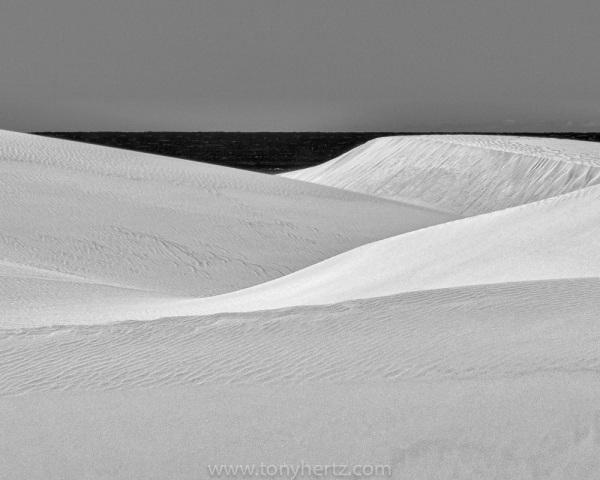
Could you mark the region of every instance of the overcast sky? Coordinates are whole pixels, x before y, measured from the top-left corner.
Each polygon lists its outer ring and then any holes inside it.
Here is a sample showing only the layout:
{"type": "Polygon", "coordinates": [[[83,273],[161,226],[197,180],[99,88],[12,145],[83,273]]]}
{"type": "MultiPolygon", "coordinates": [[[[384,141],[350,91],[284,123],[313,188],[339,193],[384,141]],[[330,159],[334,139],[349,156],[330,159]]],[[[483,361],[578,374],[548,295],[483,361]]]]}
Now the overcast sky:
{"type": "Polygon", "coordinates": [[[526,130],[542,121],[564,130],[590,129],[600,131],[600,1],[591,0],[2,0],[0,11],[0,128],[21,131],[98,130],[387,131],[509,127],[526,130]]]}

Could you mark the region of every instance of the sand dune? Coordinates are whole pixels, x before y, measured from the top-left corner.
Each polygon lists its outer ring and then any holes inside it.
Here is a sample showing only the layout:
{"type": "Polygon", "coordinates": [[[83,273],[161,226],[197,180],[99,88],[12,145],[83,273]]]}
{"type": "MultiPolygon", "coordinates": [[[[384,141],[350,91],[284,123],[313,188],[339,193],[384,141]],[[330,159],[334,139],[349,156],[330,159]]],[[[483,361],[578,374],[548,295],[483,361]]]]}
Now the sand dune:
{"type": "MultiPolygon", "coordinates": [[[[600,237],[600,224],[597,220],[600,201],[600,185],[526,205],[431,227],[364,245],[278,279],[226,294],[200,299],[182,295],[169,296],[136,289],[126,291],[110,285],[83,286],[70,281],[63,300],[50,289],[44,312],[27,298],[27,287],[19,291],[20,283],[9,283],[4,296],[14,292],[7,302],[15,312],[5,326],[95,323],[122,320],[147,320],[170,316],[207,315],[224,312],[247,312],[285,308],[303,305],[333,304],[345,301],[394,295],[400,293],[467,286],[542,280],[600,277],[600,257],[595,240],[600,237]],[[86,296],[75,297],[75,285],[82,292],[90,291],[89,296],[96,295],[97,311],[89,312],[86,296]],[[102,309],[102,301],[111,306],[102,309]]],[[[65,282],[53,282],[52,289],[64,289],[65,282]]]]}
{"type": "MultiPolygon", "coordinates": [[[[87,239],[95,235],[91,243],[74,252],[66,248],[74,244],[68,240],[47,242],[43,223],[29,220],[29,235],[41,240],[36,247],[25,250],[37,262],[52,252],[52,268],[70,271],[86,268],[88,276],[105,285],[85,286],[71,281],[43,288],[49,300],[44,309],[28,300],[27,292],[35,292],[42,280],[29,289],[21,283],[32,280],[4,276],[6,303],[11,306],[7,311],[5,326],[93,323],[122,320],[145,320],[171,316],[203,315],[224,312],[242,312],[335,303],[356,299],[392,295],[404,292],[483,284],[600,276],[600,263],[594,239],[599,235],[597,217],[600,187],[587,188],[531,204],[422,229],[361,246],[319,262],[314,257],[321,253],[317,245],[309,254],[303,240],[299,252],[293,235],[284,250],[288,253],[283,265],[295,265],[313,258],[313,265],[268,283],[264,269],[259,276],[253,269],[241,269],[242,273],[252,272],[258,285],[209,298],[189,298],[190,284],[177,291],[176,286],[197,278],[209,285],[237,281],[240,269],[228,262],[213,269],[208,261],[190,266],[189,258],[173,257],[163,275],[146,281],[139,271],[163,268],[165,252],[154,243],[173,245],[162,239],[179,231],[190,244],[197,240],[190,235],[199,232],[192,226],[189,230],[164,222],[149,224],[148,219],[156,217],[155,205],[141,217],[118,218],[122,223],[118,230],[138,232],[129,223],[142,221],[154,240],[144,240],[149,234],[132,234],[134,246],[121,247],[122,236],[112,242],[96,229],[99,220],[91,215],[69,216],[66,226],[87,239]],[[51,251],[55,244],[70,253],[59,256],[51,251]],[[122,256],[108,256],[106,248],[119,248],[122,256]],[[116,272],[109,280],[102,274],[111,268],[116,272]],[[92,313],[87,306],[90,298],[96,298],[92,313]],[[78,218],[93,219],[82,223],[78,218]]],[[[383,209],[403,210],[397,228],[416,227],[416,221],[442,221],[442,215],[428,210],[411,209],[394,203],[372,204],[366,200],[358,204],[372,207],[371,213],[383,214],[383,209]]],[[[282,237],[260,245],[262,258],[270,254],[281,255],[277,248],[289,238],[285,231],[282,237]]],[[[256,182],[270,181],[279,189],[279,179],[241,172],[245,188],[257,177],[256,182]]],[[[381,218],[372,217],[362,225],[341,227],[351,230],[386,222],[381,218]]],[[[225,240],[236,243],[238,249],[245,249],[246,232],[225,240]]],[[[136,167],[148,177],[147,166],[134,164],[121,171],[132,175],[136,167]]],[[[223,235],[223,228],[215,218],[217,226],[206,230],[203,235],[223,235]]],[[[334,214],[350,216],[353,212],[345,202],[334,214]]],[[[322,188],[290,180],[291,188],[322,188]]],[[[229,179],[230,170],[207,166],[229,179]]],[[[108,211],[100,209],[98,198],[93,196],[94,207],[108,216],[108,211]]],[[[119,202],[126,204],[133,194],[119,196],[119,202]]],[[[220,217],[219,204],[209,205],[220,217]]],[[[286,271],[279,265],[271,264],[280,274],[286,271]]],[[[319,213],[323,223],[331,212],[319,213]]],[[[92,168],[108,168],[102,161],[92,168]]],[[[65,214],[59,209],[58,221],[63,221],[65,214]]],[[[22,235],[17,239],[23,244],[28,235],[22,235]]],[[[341,190],[325,189],[335,195],[341,190]]],[[[176,253],[187,252],[183,245],[176,253]]],[[[197,168],[184,162],[186,168],[197,168]]]]}
{"type": "Polygon", "coordinates": [[[533,202],[600,183],[600,144],[595,143],[560,139],[475,135],[426,135],[424,136],[388,137],[374,140],[322,165],[281,175],[281,176],[318,184],[331,186],[443,210],[464,216],[470,216],[533,202]]]}
{"type": "Polygon", "coordinates": [[[167,302],[179,297],[172,294],[101,282],[86,278],[0,261],[0,312],[2,328],[35,327],[42,325],[69,324],[91,324],[101,322],[112,322],[124,319],[139,318],[140,312],[159,310],[167,302]]]}
{"type": "MultiPolygon", "coordinates": [[[[365,243],[457,218],[452,216],[377,198],[275,177],[157,156],[9,132],[0,133],[0,259],[23,268],[9,274],[6,264],[0,264],[0,277],[3,307],[13,309],[10,291],[19,291],[22,307],[32,306],[22,314],[30,317],[51,306],[44,302],[55,297],[72,297],[65,321],[87,308],[92,288],[81,284],[84,280],[94,283],[101,297],[114,294],[124,298],[127,292],[113,290],[123,286],[127,291],[148,290],[177,297],[182,295],[207,296],[233,291],[276,278],[365,243]],[[31,269],[75,276],[80,280],[47,286],[51,279],[31,279],[31,269]],[[43,301],[33,302],[39,288],[49,292],[43,301]],[[112,288],[111,293],[99,283],[112,288]]],[[[94,308],[86,321],[92,323],[98,319],[92,312],[100,312],[94,308]]],[[[132,318],[119,315],[112,320],[132,318]]],[[[137,306],[138,291],[132,301],[137,306]]],[[[5,315],[3,325],[11,319],[5,315]]]]}
{"type": "Polygon", "coordinates": [[[403,292],[497,283],[587,277],[600,277],[600,252],[597,247],[597,240],[600,236],[599,208],[600,202],[600,185],[531,204],[440,225],[383,240],[359,247],[282,278],[240,291],[205,299],[179,302],[178,312],[206,314],[228,311],[234,312],[281,308],[297,305],[310,305],[335,303],[353,299],[391,295],[403,292]]]}
{"type": "Polygon", "coordinates": [[[176,385],[217,385],[338,381],[486,379],[555,372],[600,371],[600,325],[598,321],[600,278],[590,278],[501,284],[423,291],[320,306],[310,306],[268,311],[171,318],[142,322],[122,322],[105,325],[82,325],[0,330],[0,338],[5,349],[1,355],[0,396],[51,390],[98,390],[176,385]]]}
{"type": "MultiPolygon", "coordinates": [[[[508,171],[522,164],[532,182],[516,182],[529,194],[477,195],[486,208],[573,188],[577,190],[533,203],[455,221],[456,216],[324,186],[176,160],[3,132],[0,140],[0,473],[9,479],[215,479],[208,465],[289,466],[363,465],[388,467],[386,473],[351,477],[409,479],[588,479],[600,477],[600,254],[598,250],[600,192],[587,146],[580,146],[580,157],[541,159],[555,144],[515,144],[508,171]],[[563,165],[569,181],[545,168],[552,162],[563,165]],[[538,168],[527,164],[537,155],[538,168]]],[[[490,138],[480,140],[490,150],[490,138]]],[[[467,168],[457,160],[454,169],[467,168]]]]}
{"type": "Polygon", "coordinates": [[[394,479],[419,479],[474,478],[592,478],[600,469],[600,381],[600,325],[597,321],[599,279],[580,279],[469,287],[414,293],[331,305],[260,312],[90,326],[55,327],[1,331],[0,419],[3,471],[13,478],[208,478],[207,464],[352,464],[389,465],[394,479]]]}

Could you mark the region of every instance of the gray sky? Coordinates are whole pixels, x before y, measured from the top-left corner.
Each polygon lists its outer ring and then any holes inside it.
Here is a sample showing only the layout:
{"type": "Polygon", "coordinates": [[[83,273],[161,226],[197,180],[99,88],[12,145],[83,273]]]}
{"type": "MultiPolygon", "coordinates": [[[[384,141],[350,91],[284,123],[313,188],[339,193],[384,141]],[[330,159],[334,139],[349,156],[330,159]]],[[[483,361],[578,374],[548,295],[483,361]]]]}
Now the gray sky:
{"type": "Polygon", "coordinates": [[[600,2],[594,0],[95,0],[2,0],[0,11],[0,128],[20,131],[83,130],[264,130],[383,131],[476,128],[582,130],[600,130],[600,2]]]}

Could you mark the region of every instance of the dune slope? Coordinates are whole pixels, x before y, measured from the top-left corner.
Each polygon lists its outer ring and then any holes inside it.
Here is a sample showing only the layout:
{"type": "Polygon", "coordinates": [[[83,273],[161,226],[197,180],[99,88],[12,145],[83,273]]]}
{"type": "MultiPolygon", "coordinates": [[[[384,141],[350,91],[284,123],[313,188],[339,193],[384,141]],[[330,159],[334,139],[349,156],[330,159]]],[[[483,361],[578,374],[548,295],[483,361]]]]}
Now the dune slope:
{"type": "Polygon", "coordinates": [[[480,286],[410,293],[325,306],[289,308],[283,310],[89,326],[54,327],[0,331],[0,422],[3,471],[12,478],[209,478],[208,464],[350,464],[389,465],[392,478],[429,479],[460,479],[593,478],[600,472],[600,381],[598,278],[480,286]]]}
{"type": "MultiPolygon", "coordinates": [[[[596,247],[596,240],[600,235],[598,216],[600,200],[600,185],[523,206],[434,226],[361,246],[280,278],[238,291],[206,298],[192,298],[184,296],[152,296],[151,292],[134,290],[124,295],[119,289],[70,283],[78,288],[102,289],[102,295],[123,296],[129,299],[112,302],[110,307],[90,312],[80,298],[67,293],[73,304],[50,298],[43,313],[33,302],[22,301],[15,309],[11,322],[5,322],[6,326],[32,325],[27,318],[35,318],[38,325],[92,323],[127,319],[146,320],[172,316],[206,315],[224,312],[246,312],[284,308],[302,305],[332,304],[351,300],[386,296],[407,292],[466,286],[541,280],[600,277],[600,253],[596,247]]],[[[24,298],[16,286],[7,289],[5,295],[15,292],[9,304],[16,304],[18,298],[24,298]]]]}
{"type": "Polygon", "coordinates": [[[113,322],[125,319],[134,319],[139,318],[140,313],[161,308],[164,303],[180,297],[172,294],[119,285],[71,275],[0,261],[0,328],[31,327],[58,324],[89,324],[101,322],[113,322]]]}
{"type": "Polygon", "coordinates": [[[175,385],[219,385],[281,382],[338,381],[475,379],[507,377],[545,372],[600,371],[600,325],[598,321],[600,278],[587,278],[474,286],[407,293],[328,305],[304,306],[268,311],[168,318],[143,322],[122,322],[104,325],[80,325],[0,330],[1,353],[0,396],[51,390],[97,390],[175,385]]]}
{"type": "Polygon", "coordinates": [[[600,185],[534,203],[432,227],[365,245],[279,279],[246,289],[215,297],[197,300],[180,300],[173,311],[207,314],[228,311],[234,312],[281,308],[297,305],[309,305],[335,303],[354,299],[375,297],[413,291],[508,282],[589,277],[600,277],[600,251],[597,247],[597,240],[600,236],[600,185]]]}
{"type": "Polygon", "coordinates": [[[278,470],[244,475],[259,478],[337,478],[345,476],[279,473],[281,467],[358,465],[385,468],[352,476],[379,479],[572,479],[600,477],[600,255],[598,251],[600,186],[589,187],[538,202],[451,222],[454,216],[319,185],[114,150],[4,133],[0,169],[0,472],[8,479],[206,479],[218,477],[209,466],[271,466],[278,470]]]}
{"type": "MultiPolygon", "coordinates": [[[[88,299],[114,295],[123,298],[132,293],[134,305],[150,291],[160,296],[207,296],[233,291],[279,277],[365,243],[457,218],[446,214],[331,188],[204,164],[23,134],[1,131],[0,136],[0,253],[0,296],[3,308],[15,312],[14,300],[34,311],[22,313],[33,321],[34,312],[46,308],[36,294],[41,289],[50,303],[69,297],[73,300],[63,312],[85,310],[88,299]],[[56,281],[63,274],[71,277],[69,281],[56,281]]],[[[11,320],[4,309],[3,322],[11,320]]]]}
{"type": "Polygon", "coordinates": [[[322,165],[280,175],[284,177],[335,187],[443,210],[464,216],[470,216],[533,202],[600,183],[600,144],[596,143],[561,139],[474,135],[427,135],[423,136],[387,137],[374,140],[322,165]]]}

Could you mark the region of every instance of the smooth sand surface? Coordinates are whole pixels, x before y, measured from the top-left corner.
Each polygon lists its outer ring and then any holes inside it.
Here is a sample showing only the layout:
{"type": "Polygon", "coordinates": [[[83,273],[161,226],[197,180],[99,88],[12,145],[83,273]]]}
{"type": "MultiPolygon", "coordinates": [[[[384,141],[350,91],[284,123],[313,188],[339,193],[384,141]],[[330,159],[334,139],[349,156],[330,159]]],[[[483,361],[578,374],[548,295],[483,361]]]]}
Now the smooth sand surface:
{"type": "Polygon", "coordinates": [[[471,479],[600,479],[600,221],[600,186],[591,186],[538,202],[463,219],[329,187],[152,156],[2,132],[0,196],[0,476],[12,479],[209,479],[211,466],[270,467],[266,474],[255,471],[251,478],[317,478],[309,473],[292,474],[300,466],[331,468],[318,478],[471,479]],[[332,475],[332,465],[381,467],[380,474],[332,475]]]}
{"type": "Polygon", "coordinates": [[[205,315],[222,312],[246,312],[284,308],[302,305],[331,304],[350,300],[387,296],[405,292],[509,282],[595,277],[600,277],[600,254],[596,240],[600,235],[599,209],[600,191],[600,185],[531,204],[435,226],[361,246],[275,280],[234,292],[205,298],[194,298],[161,294],[154,296],[150,292],[71,282],[53,282],[28,278],[17,283],[12,276],[5,277],[5,296],[10,297],[6,304],[12,308],[12,322],[5,322],[5,326],[107,322],[124,319],[146,320],[169,316],[205,315]],[[31,284],[36,294],[47,291],[46,311],[37,313],[37,322],[26,322],[36,315],[35,302],[30,302],[27,284],[31,284]],[[92,291],[87,295],[96,298],[98,308],[104,303],[111,305],[87,317],[85,297],[78,292],[92,291]],[[63,285],[68,285],[63,301],[51,288],[65,290],[63,285]],[[51,285],[41,290],[38,284],[51,285]],[[68,298],[76,299],[70,306],[68,298]]]}
{"type": "MultiPolygon", "coordinates": [[[[105,392],[53,392],[0,399],[0,435],[1,466],[6,478],[31,480],[100,478],[126,480],[209,479],[208,466],[233,465],[289,467],[345,465],[390,466],[391,475],[362,477],[410,480],[553,479],[595,479],[600,468],[600,416],[598,408],[600,385],[595,374],[570,374],[471,381],[325,383],[276,387],[256,386],[154,388],[149,390],[116,390],[105,392]]],[[[291,473],[277,478],[293,478],[291,473]]],[[[274,478],[256,475],[251,478],[274,478]]],[[[306,475],[295,478],[317,478],[306,475]]]]}
{"type": "Polygon", "coordinates": [[[266,282],[369,242],[458,218],[450,215],[364,195],[280,178],[187,161],[0,130],[0,262],[0,299],[3,315],[0,325],[32,325],[137,319],[141,301],[152,303],[152,297],[211,296],[266,282]],[[68,281],[57,282],[57,274],[70,276],[68,281]]]}
{"type": "Polygon", "coordinates": [[[376,242],[360,247],[279,279],[233,293],[199,300],[182,300],[180,312],[190,314],[249,311],[303,305],[329,304],[354,299],[391,295],[403,292],[495,283],[590,277],[600,277],[600,253],[597,240],[600,236],[600,185],[530,204],[432,227],[376,242]]]}
{"type": "Polygon", "coordinates": [[[322,165],[283,174],[281,176],[383,197],[442,210],[465,216],[470,216],[533,202],[600,183],[600,143],[546,138],[478,135],[424,135],[389,137],[376,139],[322,165]]]}

